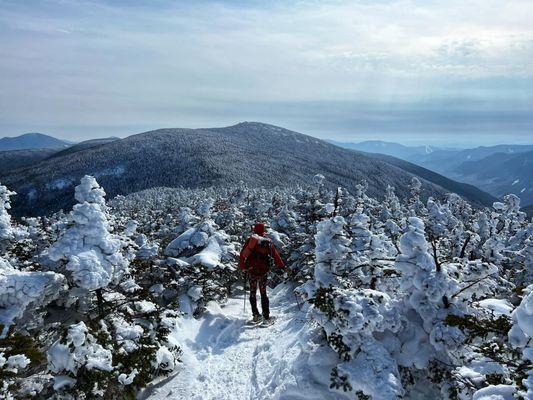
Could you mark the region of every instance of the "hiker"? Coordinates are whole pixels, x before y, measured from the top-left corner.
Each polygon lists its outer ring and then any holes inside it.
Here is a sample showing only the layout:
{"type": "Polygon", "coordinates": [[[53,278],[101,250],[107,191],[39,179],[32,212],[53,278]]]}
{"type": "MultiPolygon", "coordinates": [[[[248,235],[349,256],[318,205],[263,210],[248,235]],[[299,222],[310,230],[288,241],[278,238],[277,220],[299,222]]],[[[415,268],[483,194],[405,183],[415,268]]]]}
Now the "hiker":
{"type": "Polygon", "coordinates": [[[248,274],[250,289],[250,294],[249,298],[252,310],[254,322],[260,322],[261,316],[257,307],[256,291],[258,286],[260,290],[262,314],[264,319],[268,321],[270,317],[269,310],[269,301],[266,290],[268,281],[267,280],[271,262],[274,261],[277,266],[282,269],[287,269],[271,239],[265,233],[265,225],[262,223],[256,223],[253,228],[253,233],[246,241],[240,254],[239,268],[248,274]]]}

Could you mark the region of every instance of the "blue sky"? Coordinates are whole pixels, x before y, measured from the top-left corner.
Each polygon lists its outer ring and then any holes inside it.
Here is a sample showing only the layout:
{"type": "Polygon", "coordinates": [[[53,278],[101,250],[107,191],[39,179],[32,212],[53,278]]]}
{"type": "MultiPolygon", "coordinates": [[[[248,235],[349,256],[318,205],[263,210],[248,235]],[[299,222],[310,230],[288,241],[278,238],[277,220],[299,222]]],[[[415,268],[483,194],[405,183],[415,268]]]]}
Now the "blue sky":
{"type": "Polygon", "coordinates": [[[513,143],[533,143],[533,2],[527,0],[275,1],[96,1],[61,0],[35,1],[0,1],[0,136],[11,136],[34,130],[73,140],[102,136],[122,136],[162,127],[200,127],[223,126],[246,120],[271,123],[324,138],[349,141],[380,139],[409,143],[426,143],[465,146],[474,144],[513,143]]]}

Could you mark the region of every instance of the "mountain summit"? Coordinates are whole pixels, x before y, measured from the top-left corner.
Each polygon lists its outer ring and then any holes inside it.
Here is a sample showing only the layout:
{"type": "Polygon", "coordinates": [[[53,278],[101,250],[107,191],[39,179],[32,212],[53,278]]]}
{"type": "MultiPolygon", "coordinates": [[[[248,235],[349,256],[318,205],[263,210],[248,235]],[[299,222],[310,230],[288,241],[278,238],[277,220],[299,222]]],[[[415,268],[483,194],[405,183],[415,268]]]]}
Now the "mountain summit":
{"type": "Polygon", "coordinates": [[[40,133],[27,133],[22,135],[14,137],[5,137],[0,139],[0,151],[17,150],[39,149],[46,148],[59,148],[68,145],[69,142],[47,135],[40,133]]]}
{"type": "MultiPolygon", "coordinates": [[[[415,174],[371,155],[341,148],[316,138],[271,125],[254,122],[244,122],[230,127],[202,129],[161,129],[138,134],[119,140],[45,160],[34,166],[16,170],[0,178],[5,185],[19,193],[14,202],[14,212],[40,214],[71,206],[73,188],[82,176],[89,174],[96,177],[110,197],[120,194],[126,194],[157,186],[194,188],[244,184],[256,187],[268,187],[311,184],[313,175],[321,172],[332,187],[342,186],[351,190],[365,179],[368,184],[368,194],[382,196],[388,184],[395,186],[400,197],[408,196],[408,187],[415,174]]],[[[470,186],[458,184],[452,188],[447,188],[423,178],[423,196],[440,196],[449,191],[461,192],[460,188],[470,188],[471,192],[460,193],[476,204],[488,204],[493,198],[470,186]]]]}

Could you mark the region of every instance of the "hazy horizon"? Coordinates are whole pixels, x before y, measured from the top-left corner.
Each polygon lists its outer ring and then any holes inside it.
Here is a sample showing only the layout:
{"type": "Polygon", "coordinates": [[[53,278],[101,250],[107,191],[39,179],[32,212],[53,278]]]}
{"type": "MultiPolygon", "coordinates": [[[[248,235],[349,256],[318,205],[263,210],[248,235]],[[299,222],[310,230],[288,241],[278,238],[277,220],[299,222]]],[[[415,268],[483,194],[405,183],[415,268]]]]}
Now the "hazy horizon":
{"type": "Polygon", "coordinates": [[[533,3],[524,0],[426,1],[418,0],[304,1],[201,1],[192,3],[157,0],[144,4],[140,1],[69,0],[25,1],[0,0],[0,136],[15,136],[32,130],[75,141],[107,136],[121,137],[163,127],[203,127],[228,126],[244,120],[266,122],[325,139],[344,141],[383,140],[401,143],[465,147],[506,143],[533,143],[533,3]]]}

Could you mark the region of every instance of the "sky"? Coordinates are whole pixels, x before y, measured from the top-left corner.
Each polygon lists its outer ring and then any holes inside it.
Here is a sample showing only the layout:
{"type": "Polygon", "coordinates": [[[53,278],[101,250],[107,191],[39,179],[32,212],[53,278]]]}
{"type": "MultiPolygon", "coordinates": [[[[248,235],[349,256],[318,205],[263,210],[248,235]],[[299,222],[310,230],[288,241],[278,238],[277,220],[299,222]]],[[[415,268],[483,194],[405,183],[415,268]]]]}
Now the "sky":
{"type": "Polygon", "coordinates": [[[25,132],[40,132],[75,141],[104,136],[123,136],[164,127],[204,127],[227,126],[242,121],[260,121],[337,141],[386,140],[403,143],[465,146],[504,143],[533,143],[533,0],[338,0],[264,1],[76,0],[0,0],[0,136],[15,136],[25,132]]]}

